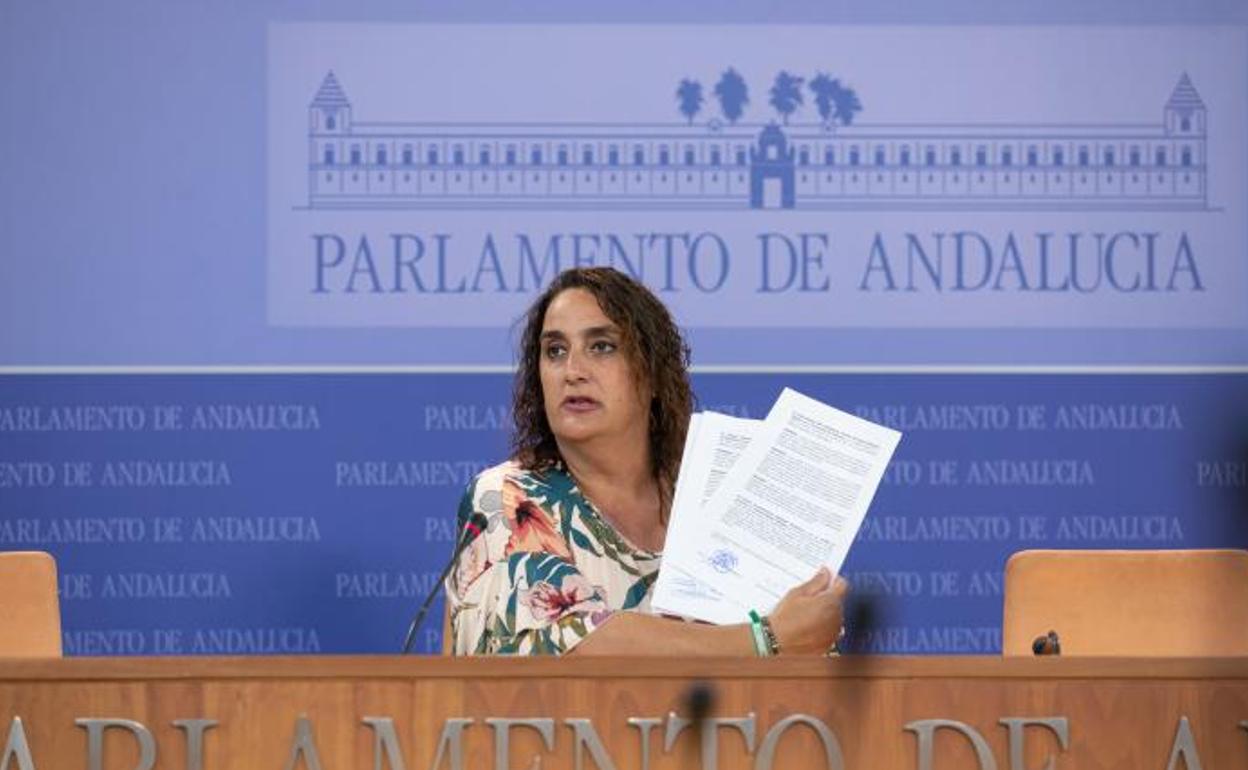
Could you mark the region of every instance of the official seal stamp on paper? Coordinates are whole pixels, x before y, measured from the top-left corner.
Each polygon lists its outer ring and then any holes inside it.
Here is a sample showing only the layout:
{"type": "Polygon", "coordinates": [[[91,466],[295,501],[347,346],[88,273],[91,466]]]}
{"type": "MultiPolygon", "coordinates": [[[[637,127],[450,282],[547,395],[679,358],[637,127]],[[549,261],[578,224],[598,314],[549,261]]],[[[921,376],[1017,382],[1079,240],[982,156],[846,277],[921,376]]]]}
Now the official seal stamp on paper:
{"type": "Polygon", "coordinates": [[[723,574],[734,572],[738,562],[738,557],[732,551],[725,549],[718,549],[710,555],[707,561],[719,573],[723,574]]]}

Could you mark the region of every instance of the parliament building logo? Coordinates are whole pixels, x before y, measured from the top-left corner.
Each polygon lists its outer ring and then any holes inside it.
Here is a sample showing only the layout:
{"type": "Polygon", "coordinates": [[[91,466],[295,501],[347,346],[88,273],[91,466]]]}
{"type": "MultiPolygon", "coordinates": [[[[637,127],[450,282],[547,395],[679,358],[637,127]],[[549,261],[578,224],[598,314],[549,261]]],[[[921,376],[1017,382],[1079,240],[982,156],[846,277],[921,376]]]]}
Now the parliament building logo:
{"type": "Polygon", "coordinates": [[[333,71],[326,73],[308,106],[307,204],[310,208],[405,209],[693,210],[775,209],[1116,210],[1192,210],[1208,208],[1206,173],[1208,111],[1189,76],[1180,75],[1167,100],[1158,103],[1155,124],[1103,122],[1043,125],[961,124],[874,124],[857,121],[865,106],[855,90],[824,72],[807,77],[780,70],[767,92],[765,120],[749,122],[753,98],[743,75],[728,67],[708,93],[697,80],[680,79],[671,99],[673,120],[668,123],[481,123],[360,121],[348,92],[333,71]],[[803,110],[818,118],[802,123],[803,110]]]}
{"type": "MultiPolygon", "coordinates": [[[[888,355],[923,361],[964,358],[962,329],[1241,330],[1248,321],[1248,225],[1241,214],[1248,203],[1248,38],[1225,30],[1117,27],[870,27],[709,25],[427,25],[275,24],[269,35],[268,315],[276,326],[459,329],[467,349],[493,348],[535,293],[568,267],[596,265],[620,269],[654,289],[688,329],[749,329],[768,341],[748,349],[727,336],[713,360],[737,363],[745,350],[764,350],[785,361],[834,355],[850,360],[882,349],[862,336],[860,352],[796,343],[787,329],[889,331],[888,355]],[[921,332],[950,330],[938,343],[921,332]]],[[[1054,350],[1035,334],[1024,345],[1003,335],[997,355],[1009,360],[1049,360],[1054,350]]]]}

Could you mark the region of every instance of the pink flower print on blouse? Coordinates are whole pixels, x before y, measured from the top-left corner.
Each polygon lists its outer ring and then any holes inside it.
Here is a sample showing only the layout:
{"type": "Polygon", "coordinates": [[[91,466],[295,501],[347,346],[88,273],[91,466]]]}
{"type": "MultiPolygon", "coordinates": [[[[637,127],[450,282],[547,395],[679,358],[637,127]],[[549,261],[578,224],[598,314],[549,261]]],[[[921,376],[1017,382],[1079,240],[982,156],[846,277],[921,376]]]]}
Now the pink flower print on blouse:
{"type": "Polygon", "coordinates": [[[511,534],[504,551],[506,556],[519,552],[549,553],[571,562],[573,558],[565,540],[556,530],[555,524],[545,510],[529,499],[512,483],[508,482],[504,487],[504,522],[511,534]]]}
{"type": "Polygon", "coordinates": [[[536,619],[554,622],[569,614],[591,614],[595,617],[605,618],[607,607],[595,589],[584,576],[577,574],[564,576],[561,586],[557,588],[547,581],[539,581],[521,595],[520,600],[528,607],[536,619]]]}

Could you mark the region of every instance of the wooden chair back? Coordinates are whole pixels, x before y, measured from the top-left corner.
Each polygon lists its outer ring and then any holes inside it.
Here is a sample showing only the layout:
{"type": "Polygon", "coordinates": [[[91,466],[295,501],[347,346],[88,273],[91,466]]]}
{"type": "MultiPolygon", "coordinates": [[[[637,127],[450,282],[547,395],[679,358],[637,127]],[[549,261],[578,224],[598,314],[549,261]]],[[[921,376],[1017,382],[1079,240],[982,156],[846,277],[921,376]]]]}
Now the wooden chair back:
{"type": "Polygon", "coordinates": [[[56,658],[62,655],[61,629],[56,564],[52,556],[44,552],[0,552],[0,658],[32,657],[37,658],[56,658]]]}
{"type": "Polygon", "coordinates": [[[1009,560],[1005,571],[1003,633],[1003,654],[1009,656],[1033,655],[1033,640],[1053,630],[1058,634],[1062,655],[1149,656],[1248,656],[1248,551],[1232,550],[1035,550],[1016,553],[1009,560]]]}

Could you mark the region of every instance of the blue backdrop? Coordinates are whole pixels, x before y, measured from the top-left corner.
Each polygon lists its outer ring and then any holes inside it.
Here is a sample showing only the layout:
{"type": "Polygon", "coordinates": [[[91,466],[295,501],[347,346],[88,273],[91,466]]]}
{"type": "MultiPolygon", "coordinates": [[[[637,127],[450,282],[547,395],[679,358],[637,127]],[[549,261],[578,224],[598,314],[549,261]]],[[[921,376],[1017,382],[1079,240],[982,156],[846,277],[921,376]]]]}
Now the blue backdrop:
{"type": "MultiPolygon", "coordinates": [[[[21,376],[0,382],[0,482],[5,508],[0,543],[6,549],[47,548],[60,561],[66,649],[71,654],[384,652],[396,650],[414,607],[428,590],[451,547],[454,506],[472,474],[505,454],[507,375],[375,375],[21,376]]],[[[889,653],[994,652],[1000,648],[1001,571],[1008,554],[1023,547],[1197,547],[1248,545],[1244,470],[1248,452],[1248,407],[1242,376],[1010,375],[699,375],[694,382],[703,406],[760,418],[785,384],[904,430],[906,434],[845,569],[860,598],[870,601],[876,623],[857,641],[867,649],[889,653]]],[[[418,648],[438,650],[437,611],[418,648]]]]}

